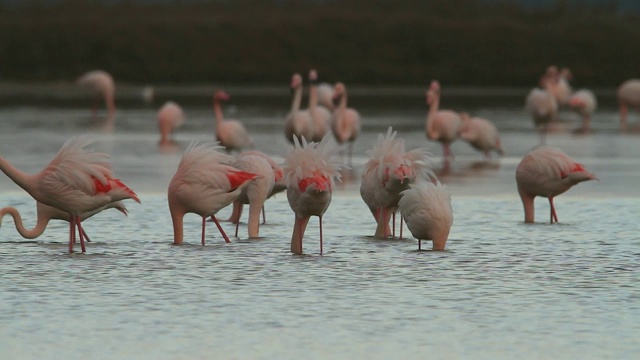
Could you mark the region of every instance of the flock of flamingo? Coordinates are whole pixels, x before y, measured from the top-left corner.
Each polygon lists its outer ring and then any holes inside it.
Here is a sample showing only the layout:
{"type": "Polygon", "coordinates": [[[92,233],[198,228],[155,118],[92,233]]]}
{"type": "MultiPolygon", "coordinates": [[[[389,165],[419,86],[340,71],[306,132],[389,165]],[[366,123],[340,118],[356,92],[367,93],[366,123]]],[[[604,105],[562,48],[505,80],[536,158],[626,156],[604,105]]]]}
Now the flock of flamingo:
{"type": "MultiPolygon", "coordinates": [[[[168,187],[167,198],[174,231],[174,244],[182,244],[184,239],[183,218],[188,212],[202,216],[201,244],[205,244],[206,222],[214,222],[225,241],[230,241],[215,214],[231,204],[233,208],[229,221],[236,224],[236,238],[244,204],[249,206],[248,237],[259,238],[260,216],[265,223],[264,204],[269,197],[286,190],[288,201],[295,217],[291,240],[291,253],[303,254],[302,242],[310,217],[319,216],[320,254],[323,250],[322,218],[330,205],[335,183],[341,179],[341,169],[349,167],[337,158],[336,153],[348,145],[350,166],[353,143],[361,130],[359,112],[347,106],[347,88],[342,82],[332,85],[318,82],[317,72],[309,71],[309,103],[306,109],[301,108],[303,77],[294,73],[290,85],[294,96],[284,123],[284,134],[292,144],[281,165],[263,152],[247,149],[253,147],[253,142],[242,122],[224,118],[221,103],[229,100],[229,95],[220,89],[213,95],[217,143],[192,143],[186,150],[168,187]]],[[[404,142],[390,126],[368,152],[369,158],[363,169],[360,190],[361,197],[371,212],[376,225],[374,236],[378,238],[396,237],[396,214],[400,214],[400,239],[404,221],[421,248],[422,240],[432,240],[433,250],[444,250],[453,222],[450,194],[431,169],[432,157],[424,147],[406,151],[404,142]]],[[[114,208],[127,215],[127,210],[122,201],[130,199],[140,203],[138,196],[112,173],[109,155],[90,150],[91,137],[84,135],[75,137],[66,142],[48,166],[36,174],[25,174],[0,155],[0,169],[35,199],[37,204],[37,221],[34,229],[25,229],[18,210],[10,206],[0,210],[0,221],[7,214],[12,216],[17,229],[24,238],[35,238],[42,234],[51,218],[69,221],[69,253],[73,252],[77,233],[82,251],[86,252],[85,241],[90,241],[81,222],[104,209],[114,208]]],[[[526,154],[517,167],[515,177],[527,224],[534,222],[534,197],[546,197],[550,205],[550,223],[559,221],[552,199],[579,183],[597,178],[559,149],[544,145],[544,133],[562,105],[570,106],[583,116],[582,132],[589,131],[591,113],[597,108],[595,96],[588,90],[571,91],[571,71],[550,66],[541,78],[539,88],[533,89],[526,99],[526,106],[542,136],[540,146],[526,154]]],[[[489,120],[439,108],[441,89],[440,82],[433,80],[426,92],[427,113],[425,129],[426,138],[442,143],[444,161],[452,157],[450,144],[460,138],[488,157],[492,151],[503,153],[498,130],[489,120]]],[[[161,145],[172,144],[171,133],[184,122],[184,111],[175,102],[166,102],[157,114],[161,145]]],[[[92,71],[78,79],[78,84],[90,87],[103,97],[110,115],[115,112],[113,78],[105,71],[92,71]]],[[[622,128],[626,128],[628,107],[640,108],[640,80],[632,79],[621,85],[618,92],[622,128]]]]}

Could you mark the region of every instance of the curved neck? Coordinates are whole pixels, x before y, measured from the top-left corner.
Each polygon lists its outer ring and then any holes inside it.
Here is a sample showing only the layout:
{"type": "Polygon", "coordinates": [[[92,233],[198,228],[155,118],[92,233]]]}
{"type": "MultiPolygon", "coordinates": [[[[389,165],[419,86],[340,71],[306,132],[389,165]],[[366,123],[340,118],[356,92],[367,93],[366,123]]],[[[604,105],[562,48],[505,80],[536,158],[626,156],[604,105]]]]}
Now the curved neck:
{"type": "Polygon", "coordinates": [[[219,126],[223,121],[223,114],[220,102],[218,99],[214,100],[214,110],[216,121],[216,126],[219,126]]]}
{"type": "Polygon", "coordinates": [[[6,174],[11,180],[23,189],[33,195],[32,191],[37,189],[34,183],[35,183],[37,175],[28,174],[16,168],[12,165],[5,159],[0,155],[0,170],[6,174]]]}
{"type": "Polygon", "coordinates": [[[313,109],[318,106],[317,105],[318,100],[317,93],[317,87],[314,83],[309,86],[309,109],[313,109]]]}
{"type": "Polygon", "coordinates": [[[439,100],[440,96],[439,95],[435,96],[429,107],[429,109],[427,119],[427,133],[429,137],[429,138],[434,139],[438,136],[437,135],[435,131],[434,121],[432,120],[436,117],[435,116],[439,109],[439,100]]]}
{"type": "Polygon", "coordinates": [[[347,94],[346,90],[342,93],[338,109],[342,111],[346,110],[347,106],[347,94]]]}
{"type": "Polygon", "coordinates": [[[301,86],[297,86],[294,91],[294,95],[291,107],[291,113],[299,111],[302,97],[302,90],[301,86]]]}
{"type": "Polygon", "coordinates": [[[173,245],[179,245],[183,243],[183,225],[184,211],[179,210],[174,206],[172,206],[171,196],[169,196],[169,204],[170,212],[172,220],[174,232],[174,240],[173,245]]]}
{"type": "Polygon", "coordinates": [[[296,214],[295,218],[295,222],[291,242],[291,252],[295,254],[300,255],[303,253],[303,249],[302,242],[305,230],[308,223],[311,217],[299,218],[296,214]]]}
{"type": "Polygon", "coordinates": [[[22,219],[19,212],[16,208],[11,207],[7,207],[0,210],[0,219],[7,213],[12,216],[15,225],[17,230],[23,238],[30,239],[34,239],[38,237],[43,233],[47,226],[50,218],[43,217],[38,214],[37,222],[33,229],[26,229],[23,224],[22,219]]]}
{"type": "Polygon", "coordinates": [[[519,191],[523,206],[525,215],[525,219],[524,222],[527,223],[533,223],[534,221],[534,217],[535,213],[534,210],[534,197],[525,193],[525,192],[520,189],[519,190],[519,191]]]}

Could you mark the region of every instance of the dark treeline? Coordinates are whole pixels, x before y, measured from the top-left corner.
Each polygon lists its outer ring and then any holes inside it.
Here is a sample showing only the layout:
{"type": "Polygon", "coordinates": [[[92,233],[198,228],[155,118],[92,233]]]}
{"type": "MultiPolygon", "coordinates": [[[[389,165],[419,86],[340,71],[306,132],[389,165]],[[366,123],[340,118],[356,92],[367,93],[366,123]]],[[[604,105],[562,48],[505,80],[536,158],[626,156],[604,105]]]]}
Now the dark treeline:
{"type": "Polygon", "coordinates": [[[56,81],[73,79],[86,70],[101,68],[111,72],[118,81],[137,83],[203,83],[218,82],[246,84],[287,82],[293,72],[317,68],[323,80],[363,84],[424,84],[433,77],[452,85],[531,86],[549,64],[571,67],[578,86],[615,86],[627,78],[640,77],[640,18],[632,14],[623,15],[616,12],[615,2],[610,1],[604,6],[568,6],[566,1],[558,0],[554,6],[531,10],[510,1],[438,0],[328,0],[316,3],[281,0],[234,0],[195,4],[176,0],[173,5],[145,5],[124,1],[114,5],[103,5],[81,0],[67,0],[52,4],[46,2],[22,6],[0,7],[0,81],[56,81]]]}

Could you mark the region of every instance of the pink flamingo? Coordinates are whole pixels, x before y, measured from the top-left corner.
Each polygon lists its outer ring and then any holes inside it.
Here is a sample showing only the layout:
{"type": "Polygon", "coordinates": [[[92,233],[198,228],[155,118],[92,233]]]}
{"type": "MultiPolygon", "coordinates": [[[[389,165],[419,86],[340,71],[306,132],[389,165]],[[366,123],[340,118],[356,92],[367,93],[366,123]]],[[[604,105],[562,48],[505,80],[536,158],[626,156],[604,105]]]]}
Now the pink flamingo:
{"type": "Polygon", "coordinates": [[[174,230],[174,244],[178,245],[183,243],[183,219],[185,214],[194,213],[202,216],[202,236],[201,243],[205,246],[205,230],[206,218],[210,216],[215,223],[226,242],[230,241],[215,216],[218,211],[232,203],[239,195],[243,187],[247,186],[250,180],[257,178],[255,174],[241,171],[229,165],[235,159],[231,156],[223,154],[218,151],[222,147],[209,144],[199,144],[192,143],[184,153],[177,170],[168,187],[168,202],[174,230]]]}
{"type": "Polygon", "coordinates": [[[555,98],[557,102],[560,106],[564,106],[569,105],[569,101],[573,92],[571,87],[570,82],[573,78],[573,76],[569,68],[562,68],[557,75],[556,80],[553,84],[552,91],[555,98]]]}
{"type": "Polygon", "coordinates": [[[467,142],[474,148],[479,151],[483,152],[485,157],[489,159],[491,151],[495,151],[502,155],[503,155],[503,151],[499,134],[497,129],[493,123],[486,119],[478,117],[471,117],[467,112],[461,112],[460,116],[462,120],[462,125],[460,129],[460,137],[467,142]]]}
{"type": "MultiPolygon", "coordinates": [[[[257,150],[247,150],[249,151],[244,151],[238,156],[251,155],[262,157],[269,163],[272,169],[274,176],[274,183],[272,189],[268,195],[267,200],[277,194],[286,190],[286,184],[284,180],[283,171],[273,158],[262,152],[257,150]]],[[[238,225],[243,210],[241,205],[234,201],[233,206],[232,213],[227,221],[238,225]]],[[[262,224],[266,224],[266,217],[264,207],[262,209],[263,220],[262,224]]]]}
{"type": "Polygon", "coordinates": [[[544,77],[541,81],[544,85],[544,89],[536,88],[532,89],[527,96],[525,102],[525,106],[527,110],[533,118],[535,127],[540,131],[540,140],[541,144],[545,144],[545,137],[550,122],[554,120],[557,114],[558,108],[558,104],[556,99],[553,94],[552,88],[554,85],[554,81],[553,77],[544,77]]]}
{"type": "Polygon", "coordinates": [[[385,136],[379,135],[377,145],[367,152],[370,158],[365,165],[363,172],[360,190],[361,195],[365,203],[369,208],[377,223],[376,231],[374,236],[378,238],[385,238],[389,236],[395,236],[395,229],[391,230],[388,225],[392,215],[394,218],[393,224],[395,228],[395,214],[397,210],[401,191],[408,189],[409,185],[418,179],[428,179],[430,175],[435,179],[435,174],[428,168],[431,163],[430,154],[423,148],[405,151],[404,140],[396,137],[397,133],[389,127],[385,136]]]}
{"type": "Polygon", "coordinates": [[[161,137],[159,143],[160,146],[171,145],[175,144],[171,137],[174,131],[184,123],[184,114],[182,108],[174,102],[168,101],[162,106],[158,112],[157,117],[158,126],[161,137]]]}
{"type": "Polygon", "coordinates": [[[291,242],[291,252],[295,254],[302,254],[302,242],[306,227],[311,216],[319,216],[320,244],[320,254],[323,254],[323,244],[322,221],[323,216],[330,204],[335,180],[340,178],[340,172],[341,164],[332,159],[338,148],[329,145],[329,139],[332,135],[327,133],[320,143],[308,143],[303,136],[301,143],[295,138],[293,148],[286,154],[283,168],[287,185],[287,197],[291,208],[295,214],[295,220],[291,242]]]}
{"type": "Polygon", "coordinates": [[[450,231],[453,221],[453,215],[451,203],[451,196],[444,186],[438,180],[435,184],[429,181],[418,181],[410,185],[410,188],[401,192],[401,197],[399,201],[399,206],[400,212],[413,236],[419,240],[417,249],[421,250],[421,244],[422,240],[432,240],[433,244],[433,250],[444,250],[450,231]]]}
{"type": "Polygon", "coordinates": [[[621,123],[621,127],[624,131],[627,127],[628,107],[634,107],[640,113],[640,79],[631,79],[626,81],[620,85],[617,91],[617,97],[619,106],[619,110],[621,123]]]}
{"type": "Polygon", "coordinates": [[[568,105],[575,111],[582,116],[582,128],[579,130],[584,133],[588,133],[590,130],[591,116],[593,112],[597,109],[597,101],[595,96],[593,92],[589,90],[585,89],[581,89],[573,94],[569,100],[568,105]]]}
{"type": "Polygon", "coordinates": [[[352,159],[353,144],[359,134],[361,129],[360,124],[360,115],[354,108],[347,108],[347,92],[346,87],[343,83],[338,82],[333,90],[334,96],[334,100],[339,100],[339,105],[334,111],[332,118],[332,131],[338,143],[341,144],[348,143],[348,163],[351,167],[352,159]]]}
{"type": "Polygon", "coordinates": [[[318,105],[318,95],[317,86],[318,78],[316,70],[312,69],[309,73],[309,103],[308,110],[312,118],[313,124],[313,135],[311,140],[318,143],[330,129],[331,115],[330,111],[326,108],[324,106],[318,105]]]}
{"type": "Polygon", "coordinates": [[[426,123],[426,135],[428,139],[441,142],[443,147],[443,157],[446,159],[453,157],[450,147],[451,143],[455,141],[458,137],[459,131],[461,124],[461,120],[457,112],[449,110],[439,110],[439,105],[441,93],[441,88],[438,80],[433,80],[426,94],[426,101],[429,108],[426,123]]]}
{"type": "Polygon", "coordinates": [[[302,97],[302,87],[303,83],[301,74],[296,73],[292,77],[290,86],[294,93],[290,111],[285,120],[285,125],[284,130],[286,139],[293,144],[293,137],[295,136],[300,141],[303,136],[307,139],[311,139],[313,135],[313,120],[309,111],[305,110],[300,110],[300,105],[302,97]]]}
{"type": "Polygon", "coordinates": [[[328,83],[320,83],[317,85],[318,103],[319,105],[323,106],[330,111],[334,111],[335,107],[333,100],[334,98],[334,86],[328,83]]]}
{"type": "Polygon", "coordinates": [[[79,136],[71,139],[64,144],[54,159],[38,174],[27,174],[16,168],[5,159],[0,156],[0,168],[6,175],[38,201],[68,213],[71,220],[70,225],[69,252],[72,253],[75,240],[75,229],[78,229],[82,251],[86,251],[84,243],[84,232],[81,225],[81,215],[103,207],[111,203],[126,199],[132,199],[139,203],[139,199],[133,191],[118,179],[114,178],[110,166],[108,155],[89,151],[85,148],[92,143],[87,136],[79,136]]]}
{"type": "MultiPolygon", "coordinates": [[[[248,232],[249,238],[259,238],[259,222],[260,214],[268,197],[272,190],[275,182],[275,175],[272,166],[264,157],[258,155],[244,154],[237,157],[239,158],[232,165],[239,170],[249,172],[257,175],[257,178],[244,187],[238,197],[233,202],[234,207],[240,214],[244,204],[249,204],[249,209],[248,232]]],[[[239,214],[236,223],[236,229],[235,236],[238,237],[239,214]]]]}
{"type": "Polygon", "coordinates": [[[92,108],[93,117],[96,115],[98,99],[102,95],[106,105],[109,117],[113,116],[116,110],[114,96],[115,98],[115,85],[112,76],[108,73],[102,70],[94,70],[86,73],[77,79],[76,83],[91,90],[95,95],[95,99],[92,108]]]}
{"type": "Polygon", "coordinates": [[[216,138],[225,149],[228,152],[235,150],[239,151],[245,148],[254,146],[252,140],[247,131],[242,123],[236,120],[224,119],[220,101],[228,101],[230,98],[228,94],[221,90],[217,90],[214,95],[214,109],[216,121],[216,138]]]}
{"type": "MultiPolygon", "coordinates": [[[[61,220],[69,222],[72,221],[68,213],[36,201],[37,209],[37,217],[36,224],[31,230],[24,227],[21,215],[16,207],[5,207],[0,210],[0,226],[3,218],[7,213],[13,218],[15,227],[21,236],[27,239],[34,239],[40,236],[45,230],[50,220],[61,220]]],[[[125,206],[120,200],[90,212],[81,214],[80,218],[83,221],[92,216],[106,209],[113,208],[121,212],[126,216],[129,214],[125,206]]],[[[85,232],[82,232],[88,243],[91,241],[85,232]]]]}
{"type": "Polygon", "coordinates": [[[583,165],[575,162],[559,149],[546,146],[540,146],[527,154],[518,165],[516,172],[516,181],[525,212],[525,223],[534,223],[534,197],[539,196],[548,198],[550,206],[550,223],[559,222],[553,203],[553,198],[563,193],[580,182],[591,180],[598,180],[595,176],[586,170],[583,165]]]}

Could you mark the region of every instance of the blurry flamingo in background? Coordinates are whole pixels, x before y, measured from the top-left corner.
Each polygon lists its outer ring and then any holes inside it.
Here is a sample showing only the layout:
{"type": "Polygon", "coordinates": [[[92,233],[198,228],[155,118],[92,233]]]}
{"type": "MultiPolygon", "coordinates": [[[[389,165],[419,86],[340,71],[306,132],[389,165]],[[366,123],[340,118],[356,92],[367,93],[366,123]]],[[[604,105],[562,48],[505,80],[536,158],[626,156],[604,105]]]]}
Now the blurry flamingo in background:
{"type": "Polygon", "coordinates": [[[521,161],[516,170],[516,180],[519,194],[523,204],[526,224],[534,222],[534,197],[539,196],[548,198],[550,206],[550,223],[559,222],[553,202],[554,197],[563,193],[580,182],[597,179],[594,175],[587,171],[582,164],[577,163],[559,149],[546,146],[540,146],[527,154],[521,161]]]}
{"type": "Polygon", "coordinates": [[[309,71],[309,104],[308,109],[313,121],[313,135],[311,140],[318,143],[330,129],[331,115],[330,111],[326,108],[324,106],[318,105],[318,95],[317,86],[318,78],[316,70],[313,69],[309,71]]]}
{"type": "Polygon", "coordinates": [[[229,100],[230,96],[225,92],[221,90],[217,90],[214,95],[214,108],[216,123],[216,138],[228,153],[234,150],[238,151],[253,146],[253,142],[246,129],[242,123],[236,120],[228,119],[224,119],[220,102],[229,100]]]}
{"type": "Polygon", "coordinates": [[[352,159],[353,144],[359,134],[361,129],[360,122],[360,115],[354,108],[347,108],[347,92],[346,87],[342,82],[337,82],[333,91],[333,99],[339,101],[339,105],[333,112],[331,124],[332,124],[332,130],[337,142],[340,144],[348,143],[348,163],[351,167],[352,159]]]}
{"type": "MultiPolygon", "coordinates": [[[[34,239],[40,236],[45,230],[50,220],[62,220],[70,223],[71,218],[68,213],[58,209],[36,201],[37,209],[37,216],[36,225],[31,229],[26,229],[23,224],[22,218],[18,210],[14,207],[5,207],[0,210],[0,226],[2,223],[2,218],[7,214],[13,217],[15,228],[23,238],[30,239],[34,239]]],[[[125,206],[121,201],[117,201],[95,210],[87,213],[83,213],[80,217],[82,221],[106,209],[113,208],[121,212],[126,216],[129,214],[125,206]]],[[[83,236],[89,243],[90,240],[83,228],[83,236]]]]}
{"type": "Polygon", "coordinates": [[[339,148],[329,145],[329,138],[334,135],[327,133],[320,143],[308,143],[303,136],[302,141],[294,140],[294,147],[285,154],[283,169],[287,185],[287,196],[289,204],[295,215],[295,220],[291,242],[291,251],[295,254],[302,254],[302,242],[306,227],[311,216],[319,216],[320,244],[320,254],[323,254],[323,241],[322,222],[323,216],[330,204],[335,183],[335,179],[340,179],[340,169],[342,165],[332,158],[339,148]]]}
{"type": "Polygon", "coordinates": [[[171,145],[175,144],[172,138],[173,132],[184,123],[184,114],[182,108],[174,102],[168,101],[162,106],[158,112],[157,117],[158,126],[161,137],[159,141],[159,146],[171,145]]]}
{"type": "Polygon", "coordinates": [[[549,123],[555,119],[558,109],[558,104],[553,94],[552,90],[555,80],[551,77],[547,77],[541,80],[544,85],[544,89],[536,88],[532,89],[528,94],[525,101],[526,110],[530,113],[534,121],[534,125],[538,130],[540,134],[540,143],[544,144],[549,125],[549,123]]]}
{"type": "Polygon", "coordinates": [[[503,151],[499,134],[497,129],[492,122],[486,119],[478,117],[471,117],[467,112],[461,112],[460,116],[462,120],[462,125],[460,129],[460,137],[471,145],[475,149],[483,152],[485,158],[490,158],[490,151],[495,151],[502,155],[503,155],[503,151]]]}
{"type": "Polygon", "coordinates": [[[573,76],[569,68],[565,68],[567,67],[561,69],[559,73],[557,73],[555,80],[552,87],[552,92],[559,106],[564,106],[569,104],[569,101],[573,92],[573,91],[569,82],[573,80],[573,76]]]}
{"type": "Polygon", "coordinates": [[[192,143],[184,153],[177,170],[168,187],[168,202],[174,230],[174,244],[183,244],[183,219],[185,214],[194,213],[202,216],[202,233],[201,244],[205,245],[205,230],[206,218],[211,216],[226,242],[230,241],[215,216],[218,211],[232,203],[239,195],[243,187],[247,186],[249,181],[255,178],[255,174],[239,170],[229,165],[235,160],[232,156],[224,154],[218,151],[222,147],[209,144],[200,144],[192,143]]]}
{"type": "Polygon", "coordinates": [[[111,75],[105,71],[101,70],[94,70],[86,73],[77,79],[76,83],[91,90],[94,94],[95,98],[92,107],[92,113],[95,118],[100,95],[104,99],[107,109],[109,117],[115,115],[116,108],[115,107],[115,86],[114,81],[111,75]]]}
{"type": "Polygon", "coordinates": [[[433,244],[433,250],[444,250],[453,222],[453,213],[451,205],[451,196],[444,186],[437,180],[435,184],[429,181],[418,181],[410,185],[410,188],[401,192],[401,197],[398,204],[400,212],[413,236],[418,239],[418,249],[421,250],[421,244],[422,240],[432,240],[433,244]]]}
{"type": "Polygon", "coordinates": [[[597,108],[597,101],[595,96],[593,92],[589,90],[585,89],[580,90],[575,92],[570,98],[568,103],[571,109],[575,111],[582,116],[582,127],[578,132],[586,133],[590,132],[591,115],[597,108]]]}
{"type": "Polygon", "coordinates": [[[439,110],[439,106],[441,93],[441,88],[438,80],[433,80],[426,94],[426,101],[429,108],[426,123],[426,135],[428,139],[435,141],[441,142],[443,147],[443,159],[447,159],[453,157],[450,147],[451,143],[455,141],[458,137],[461,124],[461,120],[457,112],[449,110],[439,110]]]}
{"type": "MultiPolygon", "coordinates": [[[[274,177],[274,184],[266,199],[268,199],[281,192],[286,191],[286,184],[284,178],[282,169],[273,158],[262,152],[257,150],[250,150],[241,152],[238,156],[252,155],[261,157],[267,161],[271,166],[274,177]]],[[[242,206],[234,201],[232,213],[227,221],[235,224],[239,223],[242,212],[242,206]]],[[[264,225],[266,222],[266,218],[264,205],[262,211],[264,225]]]]}
{"type": "Polygon", "coordinates": [[[290,86],[293,91],[293,98],[290,111],[285,120],[285,126],[284,130],[286,139],[293,144],[293,138],[294,136],[300,141],[303,136],[307,139],[311,139],[313,136],[313,120],[308,110],[300,110],[300,105],[302,97],[302,87],[303,83],[302,76],[297,73],[292,76],[290,86]]]}
{"type": "Polygon", "coordinates": [[[328,83],[318,83],[317,88],[318,100],[318,104],[325,107],[330,111],[332,111],[336,108],[333,100],[334,98],[334,86],[328,83]]]}
{"type": "Polygon", "coordinates": [[[617,97],[619,106],[619,110],[621,123],[621,129],[626,130],[627,124],[628,108],[631,107],[635,108],[637,112],[640,112],[640,79],[631,79],[626,81],[620,85],[617,91],[617,97]]]}
{"type": "Polygon", "coordinates": [[[435,178],[435,174],[429,169],[431,162],[430,154],[423,148],[405,151],[404,140],[396,137],[397,133],[389,126],[386,135],[379,134],[378,143],[370,150],[366,152],[370,157],[365,166],[362,177],[360,192],[365,203],[369,208],[377,224],[374,237],[383,238],[395,235],[395,214],[397,210],[401,192],[409,188],[410,184],[418,180],[428,180],[430,176],[435,178]],[[393,227],[393,233],[389,227],[389,222],[394,216],[393,227]]]}
{"type": "Polygon", "coordinates": [[[27,174],[14,167],[4,158],[0,156],[0,169],[18,185],[30,194],[35,200],[56,208],[68,213],[71,220],[70,225],[69,253],[73,252],[73,245],[75,241],[75,230],[77,226],[83,253],[86,251],[84,243],[84,232],[81,225],[82,215],[106,206],[111,203],[126,199],[131,199],[140,202],[136,194],[118,179],[114,178],[111,170],[109,156],[103,153],[92,152],[86,149],[92,142],[88,136],[78,136],[67,141],[47,167],[37,174],[27,174]]]}
{"type": "MultiPolygon", "coordinates": [[[[270,163],[263,156],[248,154],[240,154],[232,165],[237,169],[257,175],[256,179],[243,188],[238,197],[233,202],[233,210],[241,213],[244,204],[249,204],[248,234],[249,238],[255,238],[259,237],[259,232],[260,214],[263,209],[264,204],[272,190],[275,182],[275,175],[270,163]]],[[[235,236],[238,237],[239,215],[237,216],[235,236]]]]}

